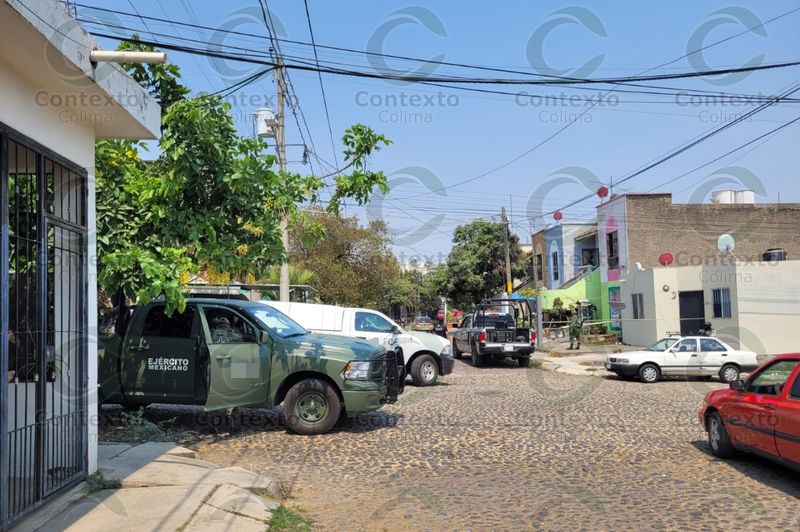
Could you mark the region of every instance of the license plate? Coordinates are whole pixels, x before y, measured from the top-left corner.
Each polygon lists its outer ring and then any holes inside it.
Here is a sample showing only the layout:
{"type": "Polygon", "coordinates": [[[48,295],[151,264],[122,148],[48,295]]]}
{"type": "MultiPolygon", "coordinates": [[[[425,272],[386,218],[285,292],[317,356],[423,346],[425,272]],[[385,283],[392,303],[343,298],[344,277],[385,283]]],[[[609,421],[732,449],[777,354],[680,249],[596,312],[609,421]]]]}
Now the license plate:
{"type": "Polygon", "coordinates": [[[514,346],[512,345],[503,345],[503,351],[509,352],[513,352],[514,350],[514,346]]]}

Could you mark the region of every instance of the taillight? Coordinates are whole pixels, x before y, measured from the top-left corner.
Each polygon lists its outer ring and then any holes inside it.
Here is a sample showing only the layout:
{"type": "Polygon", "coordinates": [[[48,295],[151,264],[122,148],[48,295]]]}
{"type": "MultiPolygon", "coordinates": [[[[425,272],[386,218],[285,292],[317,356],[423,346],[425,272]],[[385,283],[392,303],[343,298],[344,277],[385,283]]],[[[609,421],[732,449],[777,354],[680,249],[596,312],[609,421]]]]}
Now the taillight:
{"type": "Polygon", "coordinates": [[[486,343],[487,336],[485,331],[480,331],[479,334],[479,342],[482,343],[486,343]]]}
{"type": "Polygon", "coordinates": [[[530,343],[532,344],[536,343],[537,337],[537,335],[535,331],[531,330],[530,333],[530,343]]]}

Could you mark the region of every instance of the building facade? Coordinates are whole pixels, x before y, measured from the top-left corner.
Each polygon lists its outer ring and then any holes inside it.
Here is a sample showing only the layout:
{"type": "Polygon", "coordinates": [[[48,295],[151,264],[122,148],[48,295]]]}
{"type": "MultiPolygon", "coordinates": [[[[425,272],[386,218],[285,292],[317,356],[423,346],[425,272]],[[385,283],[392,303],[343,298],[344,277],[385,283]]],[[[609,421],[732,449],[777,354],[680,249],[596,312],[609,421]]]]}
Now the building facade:
{"type": "Polygon", "coordinates": [[[96,469],[97,414],[96,393],[97,381],[94,147],[96,138],[157,138],[160,127],[160,109],[154,100],[117,66],[91,64],[88,57],[97,44],[56,0],[0,0],[0,149],[0,280],[3,286],[0,301],[0,362],[7,368],[7,378],[0,379],[0,527],[5,527],[55,494],[77,482],[96,469]]]}
{"type": "Polygon", "coordinates": [[[745,194],[731,196],[745,198],[745,202],[731,203],[674,204],[670,193],[640,194],[633,193],[616,196],[597,207],[598,242],[602,289],[601,315],[609,317],[613,324],[619,324],[622,308],[626,303],[621,293],[620,280],[636,269],[657,267],[662,265],[681,266],[713,265],[729,262],[732,256],[747,263],[761,261],[765,252],[779,250],[790,259],[800,257],[800,204],[756,204],[745,194]],[[719,241],[724,234],[733,244],[729,250],[720,251],[719,241]]]}
{"type": "Polygon", "coordinates": [[[706,320],[711,323],[718,336],[736,348],[748,349],[760,354],[772,355],[797,351],[797,342],[792,333],[800,328],[800,261],[752,262],[732,260],[715,264],[696,266],[662,267],[635,269],[627,274],[620,280],[622,307],[621,313],[624,341],[630,345],[646,346],[671,333],[694,334],[706,320]]]}

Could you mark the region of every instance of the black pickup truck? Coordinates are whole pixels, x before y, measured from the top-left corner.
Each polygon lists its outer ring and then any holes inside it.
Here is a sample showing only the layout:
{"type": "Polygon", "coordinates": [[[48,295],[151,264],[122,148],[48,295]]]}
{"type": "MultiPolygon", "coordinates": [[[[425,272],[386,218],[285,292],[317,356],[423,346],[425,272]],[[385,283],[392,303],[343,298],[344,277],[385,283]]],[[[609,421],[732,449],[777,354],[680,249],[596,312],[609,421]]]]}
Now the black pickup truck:
{"type": "Polygon", "coordinates": [[[528,367],[532,355],[535,351],[536,336],[532,309],[526,300],[502,299],[488,299],[481,302],[473,313],[466,315],[453,334],[452,354],[455,358],[460,359],[464,353],[470,353],[473,366],[480,366],[489,358],[497,360],[508,358],[516,359],[521,367],[528,367]]]}

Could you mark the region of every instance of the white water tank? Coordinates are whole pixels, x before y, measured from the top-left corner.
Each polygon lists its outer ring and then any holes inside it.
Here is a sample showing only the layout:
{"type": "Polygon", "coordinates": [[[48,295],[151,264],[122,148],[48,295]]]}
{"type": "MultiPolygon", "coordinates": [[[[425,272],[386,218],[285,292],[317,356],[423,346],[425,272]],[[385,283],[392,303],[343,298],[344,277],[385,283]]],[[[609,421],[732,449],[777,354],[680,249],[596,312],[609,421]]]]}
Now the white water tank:
{"type": "Polygon", "coordinates": [[[755,204],[755,192],[752,190],[740,190],[735,192],[735,204],[755,204]]]}
{"type": "Polygon", "coordinates": [[[735,203],[735,190],[719,190],[712,192],[711,202],[715,204],[731,204],[735,203]]]}

